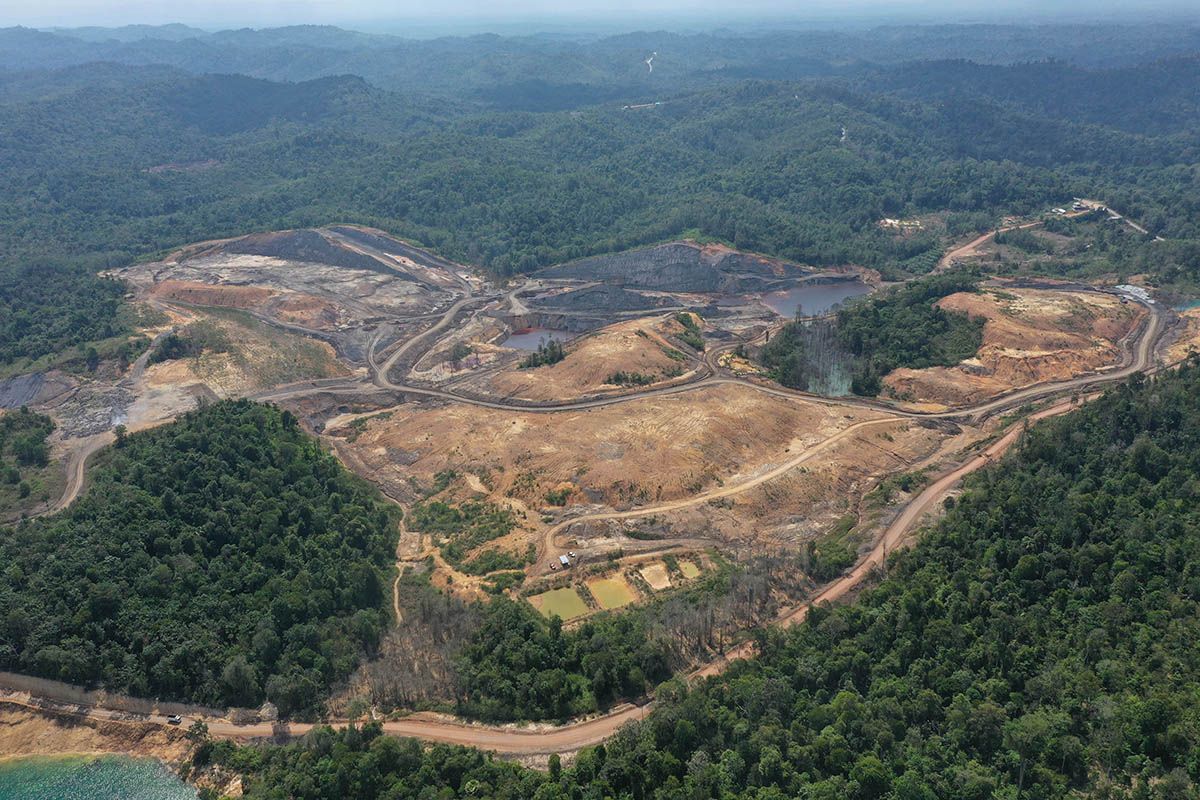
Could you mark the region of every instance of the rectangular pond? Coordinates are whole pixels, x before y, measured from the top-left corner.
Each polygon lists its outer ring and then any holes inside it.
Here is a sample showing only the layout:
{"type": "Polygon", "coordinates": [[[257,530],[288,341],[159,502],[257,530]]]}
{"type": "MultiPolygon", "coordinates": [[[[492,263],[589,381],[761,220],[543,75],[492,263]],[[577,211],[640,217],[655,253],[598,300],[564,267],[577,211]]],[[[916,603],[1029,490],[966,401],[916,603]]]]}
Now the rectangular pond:
{"type": "Polygon", "coordinates": [[[547,618],[557,615],[565,621],[587,614],[589,609],[575,589],[568,587],[548,591],[529,598],[531,604],[547,618]]]}
{"type": "Polygon", "coordinates": [[[635,593],[623,577],[616,577],[596,579],[587,582],[588,588],[601,607],[606,610],[622,607],[631,603],[636,599],[635,593]]]}

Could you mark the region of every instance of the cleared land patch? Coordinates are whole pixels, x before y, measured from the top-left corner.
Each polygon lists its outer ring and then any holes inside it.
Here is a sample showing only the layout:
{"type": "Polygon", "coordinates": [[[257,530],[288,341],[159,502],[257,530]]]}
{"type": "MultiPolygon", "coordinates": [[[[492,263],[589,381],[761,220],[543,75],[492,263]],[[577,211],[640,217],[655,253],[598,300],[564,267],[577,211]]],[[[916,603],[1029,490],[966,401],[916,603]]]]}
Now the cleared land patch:
{"type": "Polygon", "coordinates": [[[682,375],[690,366],[672,353],[673,347],[664,339],[661,320],[639,320],[612,325],[569,345],[566,357],[557,363],[533,369],[510,368],[496,374],[491,380],[491,391],[502,396],[534,400],[549,400],[573,397],[603,389],[611,390],[622,384],[650,385],[682,375]]]}
{"type": "Polygon", "coordinates": [[[646,582],[653,590],[658,591],[669,589],[671,586],[671,579],[666,565],[661,562],[658,562],[639,568],[639,573],[646,582]]]}
{"type": "Polygon", "coordinates": [[[145,371],[148,385],[155,388],[200,383],[206,385],[217,397],[232,397],[294,381],[349,376],[351,371],[338,361],[332,347],[326,343],[275,329],[242,311],[231,309],[214,309],[211,313],[197,312],[197,320],[182,328],[178,335],[183,341],[196,341],[196,352],[154,363],[145,371]]]}
{"type": "Polygon", "coordinates": [[[788,460],[791,456],[861,420],[875,418],[877,413],[860,409],[844,409],[770,396],[748,387],[728,384],[674,395],[641,398],[614,406],[546,414],[494,410],[461,404],[407,404],[393,408],[389,417],[372,417],[350,444],[378,480],[400,492],[407,492],[412,477],[427,486],[442,471],[488,470],[495,493],[541,506],[547,493],[569,483],[576,487],[569,504],[592,502],[623,508],[686,497],[751,476],[758,470],[788,460]]]}
{"type": "Polygon", "coordinates": [[[1137,304],[1123,304],[1114,296],[1090,292],[1003,287],[950,295],[939,302],[940,307],[985,319],[983,343],[975,357],[952,367],[894,370],[884,378],[885,392],[907,400],[953,406],[978,402],[1014,389],[1048,381],[1063,380],[1117,364],[1121,359],[1120,340],[1131,332],[1147,312],[1137,304]]]}

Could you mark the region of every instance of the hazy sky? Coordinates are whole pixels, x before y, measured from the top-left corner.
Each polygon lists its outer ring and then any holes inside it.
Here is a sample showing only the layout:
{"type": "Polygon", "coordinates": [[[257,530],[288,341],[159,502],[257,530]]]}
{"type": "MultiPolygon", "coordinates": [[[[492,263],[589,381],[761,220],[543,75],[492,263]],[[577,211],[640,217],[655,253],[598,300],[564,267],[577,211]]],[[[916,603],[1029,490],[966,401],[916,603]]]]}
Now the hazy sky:
{"type": "Polygon", "coordinates": [[[190,0],[0,0],[0,27],[19,24],[39,27],[181,22],[207,28],[315,23],[339,24],[365,29],[380,28],[402,33],[404,20],[460,21],[477,27],[488,22],[560,22],[581,18],[614,22],[678,18],[719,21],[769,17],[821,22],[908,19],[923,21],[1041,20],[1056,16],[1078,20],[1144,15],[1149,11],[1195,13],[1200,4],[1190,0],[968,0],[768,0],[190,0]]]}

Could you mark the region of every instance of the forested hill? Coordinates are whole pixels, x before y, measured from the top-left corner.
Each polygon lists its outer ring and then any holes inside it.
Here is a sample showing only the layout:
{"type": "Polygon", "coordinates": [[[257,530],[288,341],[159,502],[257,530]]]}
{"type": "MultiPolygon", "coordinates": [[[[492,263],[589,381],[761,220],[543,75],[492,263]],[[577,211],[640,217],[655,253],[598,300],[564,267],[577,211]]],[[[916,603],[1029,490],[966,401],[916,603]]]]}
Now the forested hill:
{"type": "Polygon", "coordinates": [[[228,401],[188,414],[169,426],[124,437],[89,470],[90,489],[63,514],[0,530],[0,668],[138,695],[221,706],[256,707],[267,697],[285,713],[311,712],[322,704],[332,682],[350,674],[362,655],[372,652],[390,618],[388,583],[397,535],[391,509],[301,430],[291,414],[247,401],[228,401]]]}
{"type": "Polygon", "coordinates": [[[1124,385],[1068,416],[1035,426],[1017,452],[975,476],[948,515],[911,550],[893,556],[886,579],[850,605],[815,609],[803,626],[762,636],[759,655],[690,690],[675,684],[659,689],[657,708],[644,723],[624,729],[603,746],[581,752],[570,770],[552,762],[549,777],[489,760],[477,753],[440,747],[427,752],[367,730],[340,734],[320,731],[291,747],[236,751],[229,745],[202,748],[202,759],[213,757],[248,771],[247,798],[418,798],[434,785],[446,796],[628,798],[952,799],[1097,797],[1160,800],[1195,797],[1200,787],[1200,507],[1200,364],[1192,363],[1177,373],[1124,385]]]}
{"type": "Polygon", "coordinates": [[[871,73],[870,81],[877,91],[897,92],[914,97],[954,102],[969,94],[999,101],[1038,115],[1153,135],[1190,132],[1200,121],[1200,97],[1195,90],[1200,78],[1200,56],[1193,54],[1138,65],[1090,70],[1059,61],[1045,61],[1012,65],[984,65],[964,60],[917,62],[871,73]]]}
{"type": "MultiPolygon", "coordinates": [[[[541,85],[546,74],[565,82],[572,69],[548,65],[532,79],[520,58],[520,81],[482,80],[439,97],[382,90],[342,59],[335,75],[319,69],[297,84],[229,74],[196,75],[164,65],[151,53],[136,66],[111,64],[0,75],[0,302],[24,319],[54,318],[33,330],[0,324],[0,352],[6,360],[43,356],[65,308],[33,292],[10,289],[20,271],[60,271],[67,296],[108,295],[91,274],[191,242],[266,230],[345,222],[370,223],[501,276],[686,235],[710,237],[744,249],[817,265],[861,264],[898,277],[937,260],[945,243],[932,234],[897,238],[877,227],[881,218],[946,212],[953,237],[992,227],[1003,214],[1039,212],[1074,195],[1098,197],[1172,242],[1131,245],[1124,267],[1186,287],[1200,283],[1200,174],[1200,108],[1200,72],[1185,58],[1100,72],[1053,64],[984,68],[952,61],[910,66],[817,70],[805,80],[705,79],[652,93],[662,105],[624,110],[617,78],[541,85]],[[1145,88],[1166,85],[1180,101],[1158,115],[1170,124],[1132,126],[1122,122],[1146,109],[1145,88]],[[575,110],[537,113],[482,109],[479,92],[509,97],[511,106],[529,108],[530,92],[575,110]],[[999,90],[1006,76],[1029,88],[1019,99],[999,90]]],[[[342,33],[290,29],[279,32],[234,32],[220,40],[247,56],[263,52],[243,40],[283,42],[292,57],[330,35],[329,52],[346,54],[342,33]]],[[[744,74],[788,74],[762,64],[810,57],[781,35],[744,74]]],[[[112,315],[101,308],[75,338],[87,339],[121,332],[112,315]]],[[[877,32],[880,47],[897,47],[914,35],[932,52],[929,36],[907,30],[877,32]]],[[[55,46],[59,35],[7,30],[0,39],[55,46]]],[[[603,45],[641,54],[651,35],[631,34],[603,45]]],[[[726,48],[726,39],[674,37],[682,46],[726,48]]],[[[119,36],[114,47],[148,47],[119,36]]],[[[365,54],[381,49],[374,39],[361,43],[365,54]]],[[[485,50],[507,39],[479,37],[485,50]]],[[[36,63],[58,63],[43,52],[36,63]]],[[[236,58],[218,68],[238,69],[236,58]]]]}
{"type": "Polygon", "coordinates": [[[504,274],[664,239],[692,230],[751,249],[811,263],[885,265],[916,256],[938,244],[924,236],[898,243],[875,227],[879,218],[936,211],[981,214],[985,226],[1002,213],[1029,212],[1076,192],[1100,196],[1169,237],[1196,235],[1187,165],[1194,159],[1196,134],[1154,138],[1042,118],[977,99],[972,105],[916,104],[825,81],[748,83],[668,98],[661,107],[629,112],[607,105],[565,114],[467,113],[461,107],[382,92],[349,77],[285,86],[238,76],[209,76],[84,89],[1,105],[0,148],[9,155],[0,170],[9,189],[0,204],[0,250],[9,260],[54,259],[109,267],[185,242],[264,229],[343,221],[371,222],[422,241],[451,256],[504,274]]]}
{"type": "MultiPolygon", "coordinates": [[[[747,82],[675,97],[652,109],[625,112],[609,104],[571,113],[469,113],[464,105],[391,94],[348,76],[287,85],[233,75],[200,76],[110,65],[99,70],[97,85],[81,87],[80,70],[9,78],[9,100],[0,100],[0,177],[8,189],[0,199],[0,299],[26,318],[59,317],[61,309],[5,287],[18,269],[65,270],[83,295],[105,293],[88,274],[193,241],[262,230],[350,221],[372,224],[414,238],[453,258],[506,274],[697,232],[738,246],[813,264],[856,263],[884,269],[937,256],[941,243],[927,235],[897,241],[876,227],[879,218],[950,210],[955,232],[988,227],[1000,214],[1034,211],[1070,194],[1098,195],[1167,238],[1196,239],[1200,210],[1193,163],[1200,148],[1195,130],[1157,138],[1042,116],[978,95],[958,103],[900,101],[837,81],[747,82]]],[[[1135,254],[1131,268],[1193,284],[1200,277],[1186,247],[1135,254]]],[[[7,358],[39,357],[46,333],[4,333],[0,348],[7,358]]],[[[115,330],[110,314],[91,320],[96,337],[115,330]]]]}
{"type": "Polygon", "coordinates": [[[457,97],[476,96],[492,104],[514,98],[537,100],[530,87],[540,87],[547,98],[567,99],[572,108],[587,105],[593,91],[615,92],[613,100],[636,102],[746,78],[792,79],[914,60],[968,59],[993,65],[1055,59],[1087,68],[1131,65],[1200,49],[1200,28],[1193,24],[1156,24],[1136,25],[919,25],[850,30],[790,30],[774,24],[768,29],[686,34],[652,30],[605,36],[586,31],[530,36],[469,35],[422,39],[367,34],[325,26],[300,26],[208,32],[176,26],[41,31],[22,28],[0,28],[0,68],[23,70],[72,66],[92,62],[171,66],[194,74],[232,72],[274,80],[300,81],[355,73],[380,88],[457,97]],[[559,90],[573,86],[590,89],[565,98],[559,90]],[[659,53],[653,72],[643,63],[651,53],[659,53]]]}

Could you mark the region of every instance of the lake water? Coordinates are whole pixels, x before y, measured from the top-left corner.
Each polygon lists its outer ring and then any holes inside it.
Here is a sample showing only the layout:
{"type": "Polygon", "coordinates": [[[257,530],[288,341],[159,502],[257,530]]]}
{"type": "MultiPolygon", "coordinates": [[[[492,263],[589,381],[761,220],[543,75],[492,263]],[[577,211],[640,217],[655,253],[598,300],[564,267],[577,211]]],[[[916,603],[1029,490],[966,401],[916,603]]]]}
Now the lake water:
{"type": "Polygon", "coordinates": [[[536,351],[540,342],[555,339],[564,344],[570,337],[570,332],[563,330],[544,328],[532,328],[514,332],[502,342],[502,346],[529,351],[536,351]]]}
{"type": "Polygon", "coordinates": [[[120,756],[56,756],[0,760],[0,800],[196,800],[197,793],[160,762],[150,759],[137,759],[120,756]]]}
{"type": "Polygon", "coordinates": [[[830,283],[815,283],[803,284],[786,290],[764,293],[761,299],[764,304],[783,317],[790,318],[795,316],[798,308],[802,310],[805,316],[811,316],[825,314],[836,305],[852,297],[860,296],[872,292],[872,287],[859,281],[838,281],[830,283]]]}

